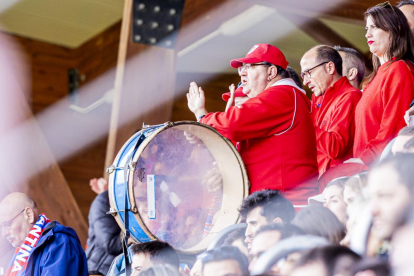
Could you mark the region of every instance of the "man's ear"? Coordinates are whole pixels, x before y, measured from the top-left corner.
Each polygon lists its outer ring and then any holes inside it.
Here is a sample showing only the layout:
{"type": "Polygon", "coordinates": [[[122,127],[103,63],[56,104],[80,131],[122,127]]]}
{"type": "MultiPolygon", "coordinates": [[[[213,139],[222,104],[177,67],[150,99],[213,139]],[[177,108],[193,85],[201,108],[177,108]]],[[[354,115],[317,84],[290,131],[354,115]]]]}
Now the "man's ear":
{"type": "Polygon", "coordinates": [[[37,220],[35,217],[35,213],[33,209],[29,207],[27,207],[24,211],[24,215],[26,219],[30,224],[34,224],[37,220]]]}
{"type": "Polygon", "coordinates": [[[283,221],[280,217],[276,217],[272,222],[273,223],[283,223],[283,221]]]}
{"type": "Polygon", "coordinates": [[[356,68],[352,68],[348,70],[347,79],[348,77],[349,81],[353,80],[357,77],[358,71],[356,68]]]}
{"type": "Polygon", "coordinates": [[[271,77],[269,78],[274,79],[277,75],[278,71],[277,73],[277,67],[275,66],[270,66],[268,69],[268,77],[271,77]]]}
{"type": "Polygon", "coordinates": [[[327,64],[328,66],[327,65],[328,69],[328,73],[331,75],[334,75],[336,72],[335,64],[331,61],[327,64]]]}

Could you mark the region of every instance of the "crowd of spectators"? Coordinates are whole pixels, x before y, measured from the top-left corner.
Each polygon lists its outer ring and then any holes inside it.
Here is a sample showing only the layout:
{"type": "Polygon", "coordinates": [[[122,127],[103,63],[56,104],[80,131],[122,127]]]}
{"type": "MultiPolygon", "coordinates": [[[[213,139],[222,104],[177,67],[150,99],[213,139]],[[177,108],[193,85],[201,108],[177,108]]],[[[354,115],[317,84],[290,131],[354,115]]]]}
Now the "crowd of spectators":
{"type": "Polygon", "coordinates": [[[414,114],[414,1],[408,0],[393,6],[387,2],[368,9],[365,15],[367,41],[372,55],[373,70],[367,77],[363,57],[356,49],[319,45],[304,53],[300,63],[302,83],[313,92],[312,101],[307,98],[298,74],[290,67],[282,52],[274,46],[267,44],[256,44],[244,58],[231,60],[231,66],[238,69],[241,80],[239,87],[230,86],[230,92],[222,95],[227,104],[226,111],[210,113],[205,109],[205,91],[192,82],[187,97],[189,107],[199,122],[212,126],[235,145],[243,160],[252,186],[250,193],[239,205],[240,227],[218,234],[225,237],[213,247],[199,253],[193,261],[181,258],[183,254],[161,239],[145,243],[130,240],[127,247],[121,243],[122,231],[112,216],[106,213],[110,207],[105,179],[91,180],[91,188],[98,194],[91,207],[89,218],[89,236],[85,253],[74,230],[51,221],[37,210],[37,204],[26,195],[18,193],[9,194],[0,204],[0,223],[3,235],[16,249],[5,275],[105,275],[162,276],[166,275],[213,276],[277,275],[282,276],[402,276],[414,275],[414,256],[411,252],[414,245],[414,129],[410,116],[414,114]]]}

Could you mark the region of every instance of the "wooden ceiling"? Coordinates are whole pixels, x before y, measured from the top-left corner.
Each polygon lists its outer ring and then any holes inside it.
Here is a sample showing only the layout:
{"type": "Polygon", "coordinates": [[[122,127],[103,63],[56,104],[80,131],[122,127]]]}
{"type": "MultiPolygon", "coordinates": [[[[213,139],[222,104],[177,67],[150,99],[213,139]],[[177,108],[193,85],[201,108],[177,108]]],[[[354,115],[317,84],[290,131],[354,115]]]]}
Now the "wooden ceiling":
{"type": "Polygon", "coordinates": [[[77,48],[122,19],[123,4],[123,0],[65,0],[61,1],[49,0],[2,0],[0,6],[0,29],[20,36],[70,48],[77,48]]]}

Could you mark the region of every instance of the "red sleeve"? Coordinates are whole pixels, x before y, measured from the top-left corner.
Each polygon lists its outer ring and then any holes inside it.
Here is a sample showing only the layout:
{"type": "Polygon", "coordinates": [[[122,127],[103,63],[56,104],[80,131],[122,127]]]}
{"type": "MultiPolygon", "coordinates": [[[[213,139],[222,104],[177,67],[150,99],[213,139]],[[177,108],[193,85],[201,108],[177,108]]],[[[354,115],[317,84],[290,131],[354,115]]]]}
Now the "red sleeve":
{"type": "Polygon", "coordinates": [[[383,113],[380,128],[375,138],[370,141],[359,157],[366,165],[369,165],[377,159],[381,154],[386,145],[396,136],[400,129],[405,126],[404,115],[412,100],[414,95],[414,83],[413,74],[408,67],[407,64],[401,61],[390,65],[389,72],[386,76],[380,91],[383,103],[383,113]]]}
{"type": "Polygon", "coordinates": [[[362,95],[362,93],[358,91],[353,91],[344,94],[334,107],[335,111],[330,119],[328,130],[326,131],[316,128],[317,148],[332,159],[339,159],[352,148],[355,130],[355,124],[354,120],[356,107],[362,95]]]}
{"type": "MultiPolygon", "coordinates": [[[[266,137],[277,133],[286,130],[292,123],[295,104],[295,98],[291,87],[287,88],[277,87],[273,87],[264,91],[256,97],[249,100],[242,104],[241,108],[235,107],[231,107],[225,112],[209,113],[199,121],[211,126],[224,136],[232,141],[238,142],[252,138],[266,137]]],[[[296,94],[297,100],[301,100],[301,96],[296,94]]]]}

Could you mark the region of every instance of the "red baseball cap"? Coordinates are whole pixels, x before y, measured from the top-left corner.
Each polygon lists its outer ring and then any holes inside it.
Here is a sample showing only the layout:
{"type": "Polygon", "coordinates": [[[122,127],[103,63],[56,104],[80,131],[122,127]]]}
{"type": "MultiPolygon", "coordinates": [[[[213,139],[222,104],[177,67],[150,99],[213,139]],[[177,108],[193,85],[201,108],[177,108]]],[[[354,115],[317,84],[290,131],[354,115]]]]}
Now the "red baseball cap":
{"type": "Polygon", "coordinates": [[[237,68],[243,65],[243,63],[252,63],[267,62],[281,67],[284,69],[286,69],[289,63],[287,62],[285,57],[283,53],[276,47],[269,44],[256,44],[249,51],[244,58],[237,59],[231,60],[230,64],[233,68],[237,68]]]}
{"type": "MultiPolygon", "coordinates": [[[[243,93],[243,87],[241,86],[239,87],[235,90],[235,97],[247,97],[246,94],[243,93]]],[[[223,100],[227,102],[229,99],[231,95],[231,92],[229,92],[222,94],[222,96],[223,100]]]]}

